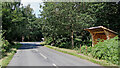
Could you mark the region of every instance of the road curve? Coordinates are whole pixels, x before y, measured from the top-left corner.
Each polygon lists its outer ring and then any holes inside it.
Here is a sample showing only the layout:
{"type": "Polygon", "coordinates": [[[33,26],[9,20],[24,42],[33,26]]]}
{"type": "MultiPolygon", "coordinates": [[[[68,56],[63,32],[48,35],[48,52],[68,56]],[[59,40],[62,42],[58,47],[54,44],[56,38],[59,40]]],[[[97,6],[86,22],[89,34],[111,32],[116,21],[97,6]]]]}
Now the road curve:
{"type": "Polygon", "coordinates": [[[35,43],[36,42],[31,43],[20,43],[23,44],[22,47],[19,48],[13,57],[11,61],[8,65],[9,66],[100,66],[100,65],[92,63],[92,62],[82,59],[79,58],[71,55],[59,52],[52,49],[50,49],[44,46],[42,46],[38,44],[40,42],[35,43]]]}

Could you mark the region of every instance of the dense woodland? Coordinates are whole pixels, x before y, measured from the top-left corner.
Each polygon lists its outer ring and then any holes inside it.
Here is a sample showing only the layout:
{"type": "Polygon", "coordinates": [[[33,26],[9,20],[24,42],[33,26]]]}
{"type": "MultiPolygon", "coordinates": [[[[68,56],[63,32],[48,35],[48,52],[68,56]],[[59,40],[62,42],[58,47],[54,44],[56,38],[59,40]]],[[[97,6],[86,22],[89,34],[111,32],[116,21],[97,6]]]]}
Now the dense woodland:
{"type": "Polygon", "coordinates": [[[19,2],[17,3],[2,3],[2,18],[3,24],[2,22],[3,35],[5,38],[6,39],[11,42],[12,41],[22,41],[22,36],[26,37],[25,38],[24,42],[25,41],[40,41],[41,39],[40,35],[41,36],[40,28],[39,30],[38,26],[37,25],[36,27],[34,22],[36,19],[35,15],[33,13],[33,9],[29,7],[31,6],[29,5],[25,7],[22,6],[22,4],[20,8],[20,4],[19,2]]]}
{"type": "MultiPolygon", "coordinates": [[[[59,47],[73,49],[79,48],[80,44],[83,46],[83,50],[85,45],[90,47],[92,42],[90,33],[84,30],[86,28],[97,26],[103,26],[108,28],[118,33],[119,36],[120,30],[120,5],[115,3],[116,2],[108,2],[110,3],[104,2],[99,3],[95,2],[96,3],[92,2],[44,2],[44,6],[40,5],[40,8],[44,10],[42,11],[40,11],[40,15],[39,18],[36,18],[33,10],[34,9],[30,8],[30,5],[23,7],[20,2],[5,2],[1,4],[2,6],[2,10],[0,10],[2,13],[0,16],[1,18],[2,16],[2,34],[0,35],[2,38],[3,45],[1,44],[0,46],[3,48],[2,51],[3,54],[9,50],[12,45],[13,47],[12,42],[15,41],[42,41],[41,37],[42,39],[44,36],[46,44],[48,44],[59,47]],[[24,38],[24,40],[21,39],[24,38]]],[[[111,59],[107,59],[102,55],[98,57],[99,56],[92,55],[92,56],[100,59],[104,59],[113,62],[114,64],[118,64],[118,53],[117,51],[115,57],[117,57],[117,58],[111,61],[111,59]]],[[[112,49],[112,46],[116,45],[115,49],[119,48],[118,47],[118,40],[117,42],[111,43],[109,44],[113,44],[111,46],[112,49]]],[[[109,57],[113,57],[115,55],[111,56],[106,55],[109,57]]],[[[109,46],[106,42],[105,44],[106,46],[108,45],[109,46]]],[[[99,55],[104,53],[102,52],[103,53],[99,53],[99,55]]],[[[110,52],[113,53],[115,52],[110,52]]]]}
{"type": "MultiPolygon", "coordinates": [[[[42,34],[43,32],[44,37],[48,38],[47,41],[48,39],[52,40],[51,44],[52,43],[56,46],[70,48],[78,47],[80,44],[85,45],[91,46],[91,39],[90,34],[86,31],[83,29],[96,26],[103,26],[108,28],[119,33],[120,33],[120,22],[119,24],[120,16],[120,5],[119,5],[115,3],[98,3],[76,2],[68,2],[51,3],[48,2],[43,5],[45,6],[39,6],[44,9],[43,10],[41,13],[41,22],[43,29],[42,34]]],[[[48,42],[49,44],[49,40],[48,42]]]]}

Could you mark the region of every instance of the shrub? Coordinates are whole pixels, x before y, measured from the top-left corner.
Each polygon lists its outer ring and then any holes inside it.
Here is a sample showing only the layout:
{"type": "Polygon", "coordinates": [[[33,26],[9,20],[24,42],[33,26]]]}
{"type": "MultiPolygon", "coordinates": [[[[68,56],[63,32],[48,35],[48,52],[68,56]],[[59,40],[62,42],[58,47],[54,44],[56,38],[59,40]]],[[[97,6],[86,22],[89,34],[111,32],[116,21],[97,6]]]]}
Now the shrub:
{"type": "Polygon", "coordinates": [[[10,51],[11,47],[11,45],[6,39],[5,41],[3,37],[2,39],[2,33],[0,36],[1,40],[0,41],[0,55],[1,53],[0,59],[5,56],[6,56],[6,53],[10,51]]]}
{"type": "Polygon", "coordinates": [[[90,52],[93,57],[96,58],[106,60],[111,62],[115,64],[118,64],[118,58],[119,60],[118,56],[119,52],[118,54],[118,37],[117,36],[109,40],[104,40],[104,42],[99,42],[92,48],[91,52],[90,52]]]}
{"type": "Polygon", "coordinates": [[[92,47],[91,46],[87,48],[87,53],[90,53],[92,51],[92,47]]]}
{"type": "Polygon", "coordinates": [[[61,42],[59,46],[60,48],[64,48],[71,49],[72,47],[71,46],[71,42],[61,42]]]}
{"type": "Polygon", "coordinates": [[[84,44],[81,48],[81,53],[86,54],[86,46],[84,44]]]}
{"type": "Polygon", "coordinates": [[[61,48],[65,48],[66,47],[65,44],[67,43],[63,42],[58,46],[61,48]]]}
{"type": "Polygon", "coordinates": [[[52,41],[53,41],[51,37],[50,37],[48,38],[47,38],[45,42],[46,42],[47,45],[50,45],[52,41]]]}
{"type": "Polygon", "coordinates": [[[3,58],[6,54],[6,51],[7,53],[10,49],[10,44],[6,39],[5,41],[3,38],[2,43],[3,41],[1,49],[2,51],[2,56],[3,58]]]}
{"type": "MultiPolygon", "coordinates": [[[[99,42],[93,47],[89,46],[91,47],[87,47],[87,54],[86,51],[86,47],[84,44],[81,48],[81,53],[83,53],[83,54],[92,56],[94,58],[105,60],[109,62],[113,62],[111,63],[116,64],[118,65],[119,55],[120,57],[119,53],[118,49],[119,51],[118,47],[119,49],[118,45],[119,41],[118,43],[118,36],[115,37],[109,40],[104,40],[104,42],[99,42]]],[[[79,53],[79,49],[78,48],[74,49],[77,50],[79,53]]]]}

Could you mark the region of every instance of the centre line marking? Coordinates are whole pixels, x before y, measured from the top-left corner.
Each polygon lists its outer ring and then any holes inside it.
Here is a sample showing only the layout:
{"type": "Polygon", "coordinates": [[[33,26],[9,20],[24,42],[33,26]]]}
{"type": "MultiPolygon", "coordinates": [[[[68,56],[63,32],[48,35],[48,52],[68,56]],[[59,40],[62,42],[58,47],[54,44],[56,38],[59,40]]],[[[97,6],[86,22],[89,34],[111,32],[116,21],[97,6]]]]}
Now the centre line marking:
{"type": "Polygon", "coordinates": [[[55,66],[57,65],[53,63],[52,65],[55,66]]]}
{"type": "Polygon", "coordinates": [[[47,57],[40,53],[39,54],[45,59],[47,59],[47,57]]]}

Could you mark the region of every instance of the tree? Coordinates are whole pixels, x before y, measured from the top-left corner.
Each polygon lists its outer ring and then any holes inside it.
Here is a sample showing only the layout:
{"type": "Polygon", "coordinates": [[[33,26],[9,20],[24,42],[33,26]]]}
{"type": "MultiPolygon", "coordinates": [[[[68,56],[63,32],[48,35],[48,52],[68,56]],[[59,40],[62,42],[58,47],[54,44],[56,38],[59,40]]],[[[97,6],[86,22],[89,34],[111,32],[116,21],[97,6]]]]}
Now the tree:
{"type": "MultiPolygon", "coordinates": [[[[3,29],[5,32],[3,36],[4,36],[6,40],[10,41],[8,42],[15,41],[22,41],[22,37],[26,37],[24,38],[27,39],[26,41],[30,40],[27,38],[30,37],[30,33],[32,32],[28,27],[32,26],[31,22],[32,24],[36,19],[35,15],[33,14],[33,10],[34,9],[30,8],[30,5],[26,6],[25,7],[21,5],[23,7],[20,7],[20,2],[12,2],[14,3],[10,2],[5,2],[3,3],[2,4],[2,8],[3,6],[2,12],[2,16],[3,26],[2,24],[3,28],[3,29]]],[[[34,35],[33,37],[35,37],[34,35]]]]}
{"type": "MultiPolygon", "coordinates": [[[[65,39],[63,42],[63,38],[67,38],[71,39],[70,38],[71,35],[72,44],[71,44],[73,49],[74,47],[74,41],[75,39],[73,38],[77,38],[81,39],[81,44],[87,43],[87,44],[91,41],[87,41],[90,40],[90,34],[87,32],[83,30],[86,28],[96,26],[104,26],[109,28],[109,27],[116,27],[115,28],[112,28],[113,30],[116,29],[116,28],[117,25],[117,29],[119,24],[117,23],[120,17],[116,16],[118,15],[118,5],[114,3],[92,3],[76,2],[78,3],[74,2],[70,2],[66,3],[68,2],[50,3],[52,2],[46,3],[45,1],[43,8],[42,6],[43,10],[41,13],[41,18],[44,25],[45,23],[44,28],[45,26],[47,31],[46,31],[48,36],[52,37],[53,36],[55,37],[56,41],[57,42],[58,42],[57,40],[62,40],[60,41],[59,42],[61,43],[67,41],[65,39]],[[113,21],[117,24],[114,24],[112,23],[113,21]],[[114,18],[118,17],[117,19],[114,19],[114,18]],[[112,20],[112,22],[110,21],[111,20],[112,20]],[[116,21],[115,20],[116,20],[118,20],[116,21]]],[[[68,40],[67,40],[68,43],[70,41],[68,40]]]]}

